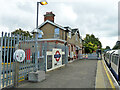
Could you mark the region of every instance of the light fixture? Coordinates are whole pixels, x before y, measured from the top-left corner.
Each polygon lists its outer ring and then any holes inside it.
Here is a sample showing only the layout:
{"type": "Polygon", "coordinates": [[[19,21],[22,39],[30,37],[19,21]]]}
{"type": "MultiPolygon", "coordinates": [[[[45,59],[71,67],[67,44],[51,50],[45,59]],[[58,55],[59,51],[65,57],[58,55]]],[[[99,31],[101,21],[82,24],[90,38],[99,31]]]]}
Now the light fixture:
{"type": "Polygon", "coordinates": [[[49,3],[45,0],[41,0],[40,3],[42,5],[47,5],[49,3]]]}

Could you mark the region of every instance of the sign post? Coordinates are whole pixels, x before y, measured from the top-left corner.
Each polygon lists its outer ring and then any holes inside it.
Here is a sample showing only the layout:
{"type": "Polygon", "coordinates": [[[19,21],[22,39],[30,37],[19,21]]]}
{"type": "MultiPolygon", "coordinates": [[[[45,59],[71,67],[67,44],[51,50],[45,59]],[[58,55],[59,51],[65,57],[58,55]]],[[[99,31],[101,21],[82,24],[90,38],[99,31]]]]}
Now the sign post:
{"type": "Polygon", "coordinates": [[[18,48],[19,45],[17,43],[15,47],[16,51],[14,53],[13,57],[15,61],[14,68],[15,69],[14,76],[14,87],[17,88],[18,87],[19,75],[19,64],[21,61],[22,63],[25,58],[25,52],[23,50],[19,49],[18,48]]]}

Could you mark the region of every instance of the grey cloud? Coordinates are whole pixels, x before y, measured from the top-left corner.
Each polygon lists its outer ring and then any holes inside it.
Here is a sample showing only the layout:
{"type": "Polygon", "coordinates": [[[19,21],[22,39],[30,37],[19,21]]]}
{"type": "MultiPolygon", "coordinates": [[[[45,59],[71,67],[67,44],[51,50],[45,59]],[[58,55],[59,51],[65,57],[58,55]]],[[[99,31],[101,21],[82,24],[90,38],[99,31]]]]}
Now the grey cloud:
{"type": "Polygon", "coordinates": [[[6,16],[6,15],[5,16],[2,16],[2,19],[1,19],[1,25],[4,25],[4,26],[9,27],[9,30],[11,30],[12,31],[15,30],[16,28],[20,28],[21,27],[21,28],[28,28],[28,27],[34,28],[34,26],[35,24],[34,23],[35,21],[34,21],[34,18],[31,17],[31,18],[24,18],[24,17],[20,17],[18,16],[18,17],[14,17],[14,16],[6,16]],[[34,22],[32,22],[33,20],[34,22]]]}
{"type": "MultiPolygon", "coordinates": [[[[56,15],[55,18],[55,23],[59,24],[63,26],[69,26],[72,28],[79,28],[81,34],[84,35],[87,33],[90,34],[92,33],[100,37],[109,37],[107,38],[113,37],[117,35],[117,5],[115,8],[115,2],[114,5],[111,1],[95,1],[95,2],[87,0],[84,2],[81,0],[79,2],[79,0],[75,3],[71,2],[49,2],[49,4],[45,6],[40,6],[39,15],[39,23],[40,25],[43,21],[43,15],[48,11],[54,11],[52,12],[56,15]],[[64,8],[62,8],[62,6],[71,7],[73,11],[74,15],[77,15],[76,19],[73,19],[73,18],[70,11],[69,13],[69,10],[66,10],[67,14],[63,13],[64,8]],[[68,14],[68,18],[67,16],[68,14]]],[[[6,0],[8,1],[6,4],[7,10],[5,7],[0,4],[1,11],[0,18],[0,25],[7,25],[5,26],[11,29],[18,28],[20,27],[24,29],[33,28],[34,30],[36,19],[36,2],[38,1],[30,0],[6,0]],[[4,9],[6,10],[2,10],[2,9],[4,9]],[[2,8],[3,6],[4,8],[2,8]]],[[[5,3],[3,0],[2,3],[4,2],[5,3]]]]}
{"type": "Polygon", "coordinates": [[[118,36],[118,32],[114,32],[113,34],[113,32],[109,34],[109,37],[113,37],[118,36]]]}
{"type": "Polygon", "coordinates": [[[34,13],[35,13],[35,9],[37,9],[32,7],[35,7],[33,2],[27,2],[23,3],[19,2],[16,4],[19,9],[25,12],[34,13]]]}
{"type": "Polygon", "coordinates": [[[91,4],[85,3],[81,3],[83,4],[77,3],[79,4],[72,4],[72,5],[74,8],[74,10],[77,14],[79,18],[78,19],[76,22],[78,25],[82,30],[79,32],[85,33],[83,34],[89,33],[93,33],[106,32],[106,31],[108,32],[104,34],[107,34],[103,36],[107,36],[112,37],[116,35],[117,37],[117,32],[114,31],[115,30],[117,31],[117,14],[115,10],[108,5],[108,7],[106,6],[107,8],[101,4],[97,5],[99,4],[94,5],[90,3],[91,4]],[[111,13],[116,13],[116,15],[115,15],[111,13]]]}

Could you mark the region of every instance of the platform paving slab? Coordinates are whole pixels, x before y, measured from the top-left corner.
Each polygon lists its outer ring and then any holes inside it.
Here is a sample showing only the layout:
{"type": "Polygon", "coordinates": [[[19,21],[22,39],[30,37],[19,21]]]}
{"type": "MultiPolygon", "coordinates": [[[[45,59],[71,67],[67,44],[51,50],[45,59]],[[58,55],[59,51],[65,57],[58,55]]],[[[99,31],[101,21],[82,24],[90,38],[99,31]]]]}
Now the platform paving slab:
{"type": "Polygon", "coordinates": [[[19,88],[95,88],[96,72],[97,66],[97,62],[99,61],[95,60],[77,60],[73,62],[64,67],[58,69],[50,72],[46,73],[46,80],[42,81],[43,82],[35,83],[27,82],[23,84],[19,85],[19,88]]]}

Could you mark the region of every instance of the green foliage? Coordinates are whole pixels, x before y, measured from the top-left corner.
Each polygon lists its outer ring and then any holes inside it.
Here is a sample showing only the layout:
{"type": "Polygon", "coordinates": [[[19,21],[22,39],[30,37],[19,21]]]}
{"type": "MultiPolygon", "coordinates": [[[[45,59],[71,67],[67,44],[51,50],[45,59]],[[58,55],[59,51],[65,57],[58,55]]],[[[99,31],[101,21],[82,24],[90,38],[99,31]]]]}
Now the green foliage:
{"type": "Polygon", "coordinates": [[[104,52],[104,53],[109,50],[111,50],[109,46],[106,46],[106,48],[102,48],[102,52],[104,52]]]}
{"type": "Polygon", "coordinates": [[[86,35],[85,39],[84,37],[84,42],[83,46],[85,47],[85,53],[93,53],[93,51],[97,51],[96,50],[99,45],[101,49],[102,45],[98,38],[96,38],[92,33],[91,35],[87,34],[86,35]]]}
{"type": "Polygon", "coordinates": [[[120,49],[120,41],[117,41],[115,46],[113,48],[114,50],[119,49],[120,49]]]}
{"type": "Polygon", "coordinates": [[[105,49],[110,49],[109,45],[108,47],[107,45],[105,49]]]}
{"type": "Polygon", "coordinates": [[[115,45],[113,48],[113,50],[115,50],[120,49],[120,45],[115,45]]]}
{"type": "Polygon", "coordinates": [[[11,33],[16,35],[17,35],[17,34],[28,37],[32,38],[32,37],[28,31],[24,31],[20,28],[16,30],[11,33]]]}

